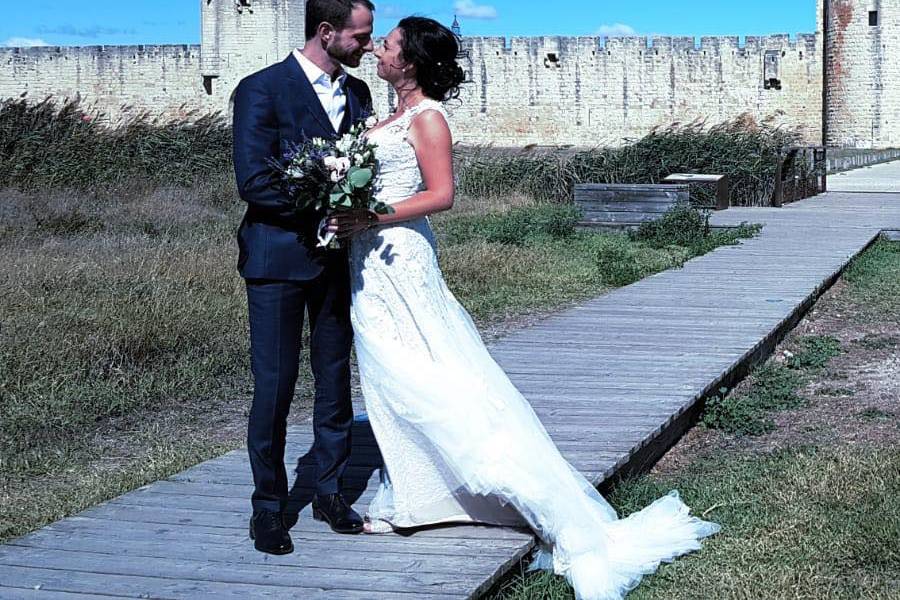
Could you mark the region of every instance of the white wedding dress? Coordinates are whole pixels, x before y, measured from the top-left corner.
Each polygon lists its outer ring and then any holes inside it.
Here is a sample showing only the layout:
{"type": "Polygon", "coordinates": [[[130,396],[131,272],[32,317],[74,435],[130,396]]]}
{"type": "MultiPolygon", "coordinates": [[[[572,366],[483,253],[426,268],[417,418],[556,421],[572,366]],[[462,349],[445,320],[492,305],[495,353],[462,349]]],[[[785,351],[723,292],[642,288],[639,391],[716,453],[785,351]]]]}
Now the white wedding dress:
{"type": "MultiPolygon", "coordinates": [[[[351,241],[352,319],[357,357],[367,413],[387,467],[367,518],[399,529],[443,522],[472,522],[531,526],[543,543],[534,564],[566,577],[579,599],[619,599],[662,562],[700,547],[700,539],[719,531],[718,525],[693,518],[675,491],[622,520],[588,481],[564,460],[533,410],[488,353],[472,320],[445,285],[437,260],[435,241],[427,217],[374,228],[357,235],[351,241]]],[[[436,110],[447,116],[441,104],[427,99],[393,122],[373,131],[369,139],[378,145],[379,172],[375,184],[378,199],[390,204],[405,200],[423,188],[422,179],[413,149],[407,140],[408,124],[424,110],[436,110]]]]}

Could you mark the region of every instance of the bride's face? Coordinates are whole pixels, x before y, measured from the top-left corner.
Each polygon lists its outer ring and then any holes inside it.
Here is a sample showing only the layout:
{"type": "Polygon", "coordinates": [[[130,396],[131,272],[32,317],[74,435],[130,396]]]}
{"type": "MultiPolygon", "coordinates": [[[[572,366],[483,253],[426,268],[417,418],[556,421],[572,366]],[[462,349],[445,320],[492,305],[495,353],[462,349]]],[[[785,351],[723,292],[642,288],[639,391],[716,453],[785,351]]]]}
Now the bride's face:
{"type": "Polygon", "coordinates": [[[414,77],[415,67],[407,63],[403,57],[401,47],[403,34],[401,28],[394,28],[383,41],[382,46],[374,50],[374,54],[378,58],[377,69],[377,76],[393,84],[414,77]]]}

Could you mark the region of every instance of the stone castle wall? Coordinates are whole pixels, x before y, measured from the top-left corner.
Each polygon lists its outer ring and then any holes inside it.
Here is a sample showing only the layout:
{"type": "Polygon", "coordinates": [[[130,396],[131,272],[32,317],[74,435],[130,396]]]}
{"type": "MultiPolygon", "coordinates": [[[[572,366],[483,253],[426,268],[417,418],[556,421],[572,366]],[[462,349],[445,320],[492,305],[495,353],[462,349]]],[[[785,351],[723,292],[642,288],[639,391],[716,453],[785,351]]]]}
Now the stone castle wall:
{"type": "Polygon", "coordinates": [[[825,48],[826,109],[828,122],[827,141],[829,145],[848,147],[874,148],[900,145],[900,0],[828,0],[826,18],[829,25],[825,48]]]}
{"type": "MultiPolygon", "coordinates": [[[[470,77],[458,101],[450,103],[457,139],[466,143],[612,145],[644,135],[654,127],[702,119],[714,124],[748,112],[759,120],[767,119],[799,129],[809,143],[818,143],[821,126],[821,64],[814,36],[808,35],[791,42],[786,35],[748,39],[743,47],[733,37],[703,38],[698,45],[693,38],[616,38],[605,41],[586,37],[498,38],[463,38],[467,56],[461,61],[470,77]],[[763,77],[767,51],[782,89],[765,89],[763,77]]],[[[0,76],[0,97],[14,97],[26,91],[31,99],[80,96],[115,116],[142,109],[180,115],[192,109],[228,111],[231,92],[241,77],[288,54],[249,45],[218,53],[214,65],[202,64],[200,46],[145,46],[0,49],[0,59],[9,66],[0,76]]],[[[357,73],[371,84],[378,113],[387,116],[392,100],[387,85],[374,76],[374,59],[368,57],[357,73]]]]}
{"type": "MultiPolygon", "coordinates": [[[[463,38],[467,56],[461,60],[470,78],[457,102],[450,102],[457,137],[467,142],[491,142],[502,145],[544,144],[617,145],[627,138],[638,138],[657,127],[703,119],[712,125],[748,113],[759,121],[767,120],[797,128],[809,143],[821,142],[822,89],[821,84],[822,61],[815,34],[789,39],[788,35],[748,38],[742,47],[736,37],[671,38],[616,38],[570,37],[498,38],[463,38]],[[766,90],[764,75],[768,72],[778,83],[766,90]]],[[[389,99],[388,87],[374,77],[374,60],[370,60],[359,69],[376,91],[378,113],[387,114],[389,99]]]]}
{"type": "Polygon", "coordinates": [[[177,116],[193,110],[208,108],[200,72],[200,47],[195,45],[161,45],[157,46],[103,46],[67,47],[0,48],[0,62],[4,67],[0,74],[0,98],[17,97],[25,93],[30,100],[37,101],[52,95],[58,98],[73,98],[79,95],[87,102],[113,115],[146,110],[156,114],[161,111],[177,116]]]}

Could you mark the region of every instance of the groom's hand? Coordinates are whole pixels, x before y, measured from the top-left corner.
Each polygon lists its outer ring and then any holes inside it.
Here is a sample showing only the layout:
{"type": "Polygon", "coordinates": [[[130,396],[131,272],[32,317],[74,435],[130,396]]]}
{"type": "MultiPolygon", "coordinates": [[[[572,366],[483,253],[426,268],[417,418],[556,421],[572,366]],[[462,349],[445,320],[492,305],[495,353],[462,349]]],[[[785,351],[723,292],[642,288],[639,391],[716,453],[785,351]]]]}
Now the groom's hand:
{"type": "Polygon", "coordinates": [[[339,239],[347,238],[355,234],[368,228],[377,222],[377,217],[374,213],[364,210],[354,210],[350,211],[339,211],[330,216],[327,221],[327,230],[334,232],[339,239]]]}

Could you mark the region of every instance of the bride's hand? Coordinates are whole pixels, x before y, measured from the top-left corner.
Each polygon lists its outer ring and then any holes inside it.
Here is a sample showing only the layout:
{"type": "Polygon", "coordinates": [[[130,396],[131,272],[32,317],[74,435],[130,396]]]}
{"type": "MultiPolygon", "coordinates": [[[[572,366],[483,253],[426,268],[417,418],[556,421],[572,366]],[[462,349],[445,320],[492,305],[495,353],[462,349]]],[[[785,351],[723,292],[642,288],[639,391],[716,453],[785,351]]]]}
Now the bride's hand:
{"type": "Polygon", "coordinates": [[[327,221],[327,230],[335,233],[340,240],[349,237],[374,225],[378,220],[377,215],[371,212],[363,210],[356,210],[352,211],[339,211],[330,216],[327,221]]]}

